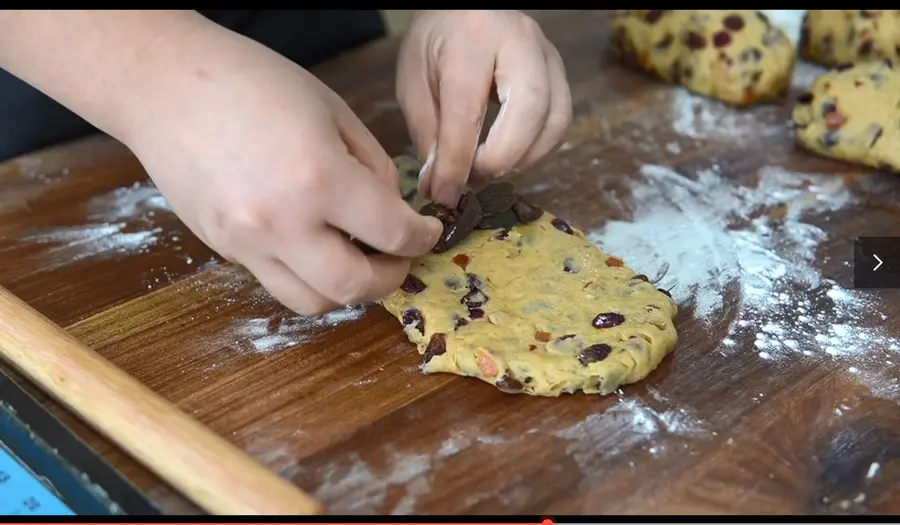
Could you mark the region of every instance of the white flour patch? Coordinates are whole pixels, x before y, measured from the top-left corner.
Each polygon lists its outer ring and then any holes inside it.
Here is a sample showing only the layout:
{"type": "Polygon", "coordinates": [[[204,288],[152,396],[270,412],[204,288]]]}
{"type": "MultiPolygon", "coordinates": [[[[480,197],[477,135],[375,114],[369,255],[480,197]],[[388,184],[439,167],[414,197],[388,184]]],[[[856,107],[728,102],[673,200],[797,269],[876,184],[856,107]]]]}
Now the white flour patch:
{"type": "MultiPolygon", "coordinates": [[[[722,102],[694,94],[683,88],[677,88],[672,92],[670,107],[671,116],[665,120],[671,122],[673,130],[683,136],[698,140],[731,141],[745,139],[757,140],[763,137],[781,135],[786,124],[782,121],[770,122],[760,116],[760,110],[748,111],[738,111],[722,102]]],[[[763,112],[773,108],[762,108],[763,112]]]]}
{"type": "Polygon", "coordinates": [[[762,10],[769,18],[772,24],[783,30],[791,39],[796,46],[799,42],[803,18],[807,10],[762,10]]]}
{"type": "Polygon", "coordinates": [[[283,318],[270,317],[265,318],[240,319],[233,322],[230,338],[242,339],[250,342],[256,351],[265,353],[283,350],[309,341],[323,330],[335,327],[344,323],[357,320],[363,317],[367,311],[368,305],[348,306],[319,316],[311,317],[298,316],[283,318]]]}
{"type": "Polygon", "coordinates": [[[571,441],[566,450],[567,454],[579,465],[587,481],[593,480],[601,476],[606,463],[611,458],[641,447],[654,456],[659,456],[666,450],[660,438],[669,435],[698,438],[706,436],[708,432],[704,423],[689,410],[683,408],[661,411],[654,410],[636,398],[623,399],[604,412],[590,415],[582,421],[556,432],[556,436],[571,441]]]}
{"type": "Polygon", "coordinates": [[[761,360],[795,359],[800,356],[853,358],[852,365],[861,370],[876,370],[883,365],[883,354],[897,347],[897,342],[883,331],[878,301],[865,292],[846,289],[821,274],[817,258],[818,247],[829,238],[824,230],[813,222],[827,220],[828,214],[855,203],[841,177],[789,172],[777,167],[761,167],[755,187],[737,187],[714,170],[700,171],[692,179],[663,166],[647,165],[640,170],[644,180],[632,180],[633,202],[630,221],[611,221],[598,231],[589,232],[589,238],[610,254],[622,254],[635,270],[652,275],[658,267],[668,264],[669,270],[659,285],[669,289],[682,307],[692,307],[695,318],[714,327],[728,313],[725,292],[730,286],[738,292],[737,316],[727,332],[718,334],[723,340],[718,350],[723,353],[738,351],[733,344],[725,341],[752,339],[761,360]]]}

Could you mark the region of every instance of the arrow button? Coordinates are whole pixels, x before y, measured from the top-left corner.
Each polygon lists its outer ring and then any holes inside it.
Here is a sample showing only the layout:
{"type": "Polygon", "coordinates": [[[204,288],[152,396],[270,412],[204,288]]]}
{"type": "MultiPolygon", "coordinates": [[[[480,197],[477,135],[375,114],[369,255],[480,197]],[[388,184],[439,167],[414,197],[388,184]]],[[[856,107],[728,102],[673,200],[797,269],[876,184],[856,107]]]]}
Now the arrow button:
{"type": "Polygon", "coordinates": [[[873,272],[876,271],[882,266],[883,262],[876,254],[872,254],[874,258],[878,261],[878,264],[873,268],[873,272]]]}

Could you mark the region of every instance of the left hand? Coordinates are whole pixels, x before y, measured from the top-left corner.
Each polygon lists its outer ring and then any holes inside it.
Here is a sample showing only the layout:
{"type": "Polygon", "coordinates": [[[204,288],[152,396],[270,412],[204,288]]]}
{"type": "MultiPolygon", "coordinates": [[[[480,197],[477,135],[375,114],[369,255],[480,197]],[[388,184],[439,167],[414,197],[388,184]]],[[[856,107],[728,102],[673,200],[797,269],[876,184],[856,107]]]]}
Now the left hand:
{"type": "Polygon", "coordinates": [[[572,118],[572,100],[561,56],[533,19],[518,11],[422,11],[416,13],[404,39],[400,52],[397,82],[397,96],[420,159],[425,159],[419,183],[419,192],[436,201],[454,208],[471,172],[483,176],[499,176],[511,170],[528,167],[560,146],[572,118]],[[488,103],[494,95],[502,107],[483,144],[478,144],[488,103]]]}

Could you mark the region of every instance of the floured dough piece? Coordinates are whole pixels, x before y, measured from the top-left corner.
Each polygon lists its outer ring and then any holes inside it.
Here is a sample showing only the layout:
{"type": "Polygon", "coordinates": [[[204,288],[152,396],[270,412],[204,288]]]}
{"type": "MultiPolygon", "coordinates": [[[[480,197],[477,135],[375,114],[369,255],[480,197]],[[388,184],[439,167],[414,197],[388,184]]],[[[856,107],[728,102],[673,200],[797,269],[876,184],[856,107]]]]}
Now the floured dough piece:
{"type": "Polygon", "coordinates": [[[474,197],[481,212],[478,229],[451,247],[438,243],[439,253],[430,253],[415,260],[403,287],[382,301],[386,309],[400,320],[409,339],[417,345],[424,373],[445,372],[479,378],[506,392],[548,396],[577,392],[608,394],[623,385],[645,378],[675,346],[678,338],[672,321],[678,308],[667,293],[657,290],[644,275],[638,275],[620,259],[602,252],[567,222],[522,202],[506,182],[487,187],[476,197],[469,192],[459,218],[470,217],[474,197]]]}
{"type": "Polygon", "coordinates": [[[789,85],[796,58],[795,50],[790,38],[761,12],[749,10],[619,10],[613,23],[612,34],[612,46],[625,62],[649,72],[668,82],[684,85],[689,90],[739,106],[781,98],[789,85]]]}
{"type": "Polygon", "coordinates": [[[805,17],[801,31],[800,48],[801,55],[807,59],[828,66],[836,66],[840,64],[889,60],[900,64],[900,10],[810,10],[805,17]]]}
{"type": "Polygon", "coordinates": [[[814,83],[811,91],[800,96],[793,112],[793,121],[799,143],[810,150],[821,155],[857,163],[889,171],[900,172],[900,82],[900,72],[884,62],[844,66],[822,75],[814,83]]]}

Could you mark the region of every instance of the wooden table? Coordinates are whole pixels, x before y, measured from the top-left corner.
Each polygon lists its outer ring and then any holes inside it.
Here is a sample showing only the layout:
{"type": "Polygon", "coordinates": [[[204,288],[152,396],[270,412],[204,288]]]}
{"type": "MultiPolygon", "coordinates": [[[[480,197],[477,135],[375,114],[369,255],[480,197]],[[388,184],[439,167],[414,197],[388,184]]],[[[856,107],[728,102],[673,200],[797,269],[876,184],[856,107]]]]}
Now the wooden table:
{"type": "MultiPolygon", "coordinates": [[[[635,231],[633,247],[617,253],[633,264],[653,240],[680,234],[685,250],[659,256],[671,265],[663,281],[682,302],[679,348],[647,380],[606,398],[576,395],[553,399],[506,395],[479,381],[447,375],[423,376],[416,370],[419,359],[397,322],[379,307],[318,320],[298,319],[269,299],[252,278],[217,258],[174,217],[127,149],[107,138],[95,138],[0,164],[0,282],[98,352],[273,469],[319,498],[334,513],[900,513],[900,377],[889,347],[900,335],[897,291],[850,291],[852,237],[900,232],[900,185],[895,178],[812,156],[795,148],[786,121],[793,101],[741,113],[621,68],[606,57],[607,13],[542,12],[537,16],[566,61],[577,112],[570,140],[559,153],[515,180],[533,201],[587,229],[635,231]],[[668,206],[677,220],[695,222],[700,241],[687,236],[682,223],[648,222],[655,206],[668,206]],[[810,283],[769,275],[781,265],[814,273],[810,283]],[[775,248],[761,266],[747,242],[770,238],[775,248]],[[837,203],[804,219],[793,212],[797,204],[837,203]],[[715,213],[734,205],[727,227],[715,228],[715,213]],[[779,246],[815,239],[778,261],[779,246]],[[714,268],[708,282],[689,280],[694,268],[714,268]]],[[[396,42],[385,40],[320,68],[316,72],[346,99],[393,155],[409,144],[402,118],[392,97],[396,42]]],[[[169,513],[197,512],[196,508],[51,401],[45,404],[169,513]]],[[[819,70],[801,62],[792,96],[819,70]]]]}

